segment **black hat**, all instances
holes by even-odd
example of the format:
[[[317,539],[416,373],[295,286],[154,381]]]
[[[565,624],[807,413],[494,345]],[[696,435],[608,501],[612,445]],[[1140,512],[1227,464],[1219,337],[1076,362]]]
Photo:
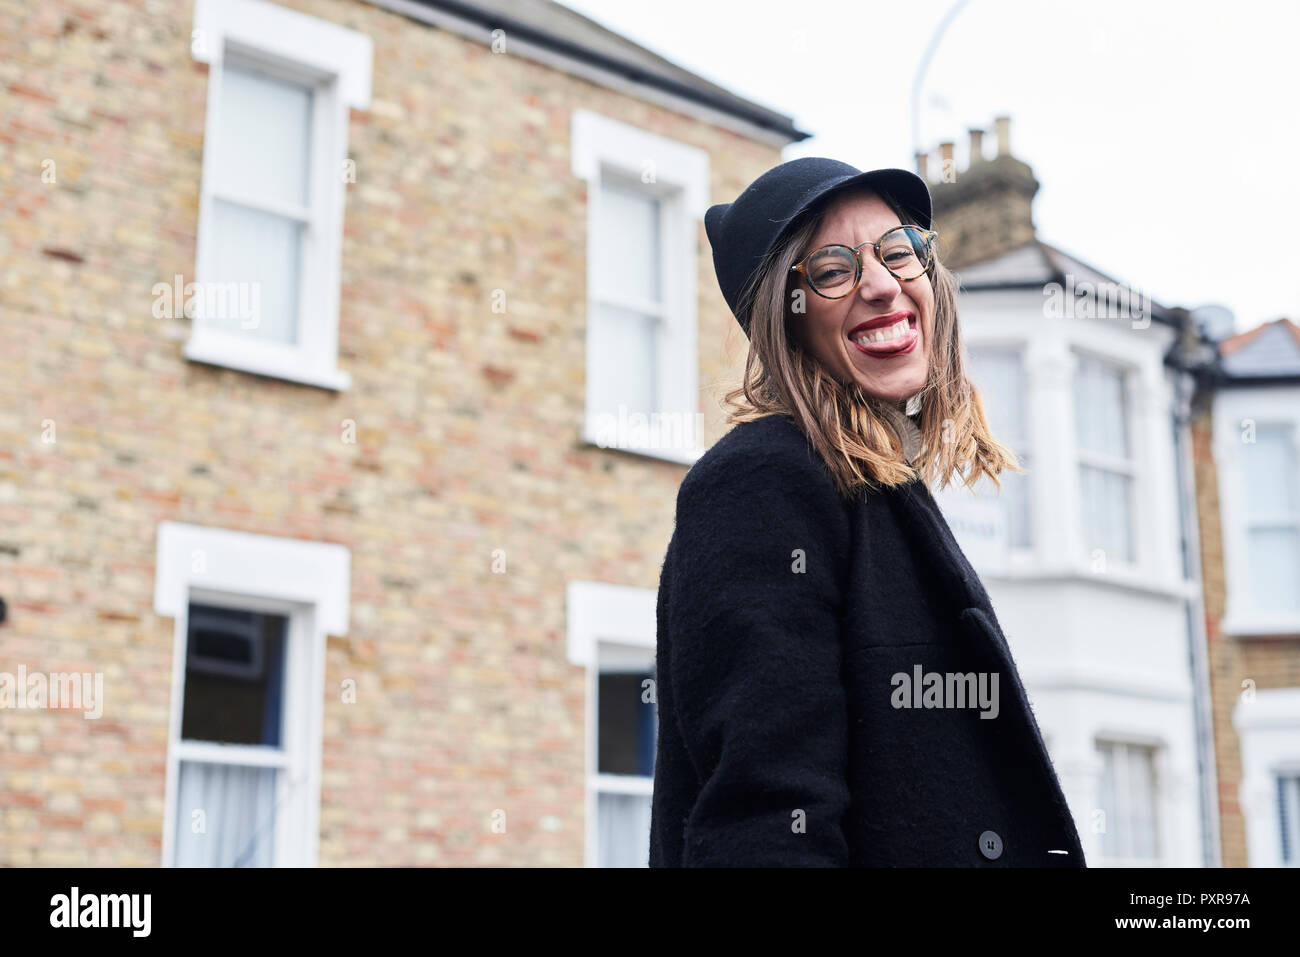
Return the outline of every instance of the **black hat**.
[[[723,296],[747,337],[749,333],[749,314],[741,314],[739,296],[769,251],[774,247],[793,218],[831,191],[857,184],[869,184],[881,187],[906,208],[914,224],[929,230],[931,224],[932,204],[928,185],[920,176],[907,170],[891,168],[863,172],[846,163],[822,157],[801,157],[781,164],[759,176],[733,203],[710,206],[705,215],[706,234],[712,247],[715,270]]]

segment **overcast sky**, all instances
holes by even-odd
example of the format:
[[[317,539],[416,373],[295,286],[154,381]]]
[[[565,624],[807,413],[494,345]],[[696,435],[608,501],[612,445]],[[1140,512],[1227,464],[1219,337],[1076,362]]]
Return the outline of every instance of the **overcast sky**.
[[[1295,0],[1245,0],[1211,3],[1194,0],[1102,0],[1045,3],[1040,0],[969,0],[951,22],[931,62],[921,96],[921,144],[927,150],[945,139],[955,140],[959,171],[966,166],[969,126],[991,129],[995,115],[1012,116],[1012,152],[1031,166],[1041,186],[1033,207],[1039,237],[1173,307],[1218,302],[1235,311],[1238,330],[1283,316],[1300,323],[1300,8]],[[912,167],[911,89],[923,52],[954,0],[804,2],[765,0],[564,0],[564,4],[743,97],[790,115],[813,138],[787,148],[785,157],[828,155],[862,168]],[[986,156],[995,149],[991,133],[985,137]]]

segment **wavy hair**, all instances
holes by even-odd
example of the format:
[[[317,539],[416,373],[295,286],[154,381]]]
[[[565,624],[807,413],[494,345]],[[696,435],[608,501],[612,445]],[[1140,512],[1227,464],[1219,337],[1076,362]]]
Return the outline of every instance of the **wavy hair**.
[[[1005,469],[1024,473],[1012,451],[995,440],[988,425],[980,393],[967,376],[962,360],[955,277],[940,263],[937,248],[927,273],[934,292],[935,311],[932,334],[927,342],[928,370],[925,385],[910,401],[918,402],[922,447],[913,466],[906,461],[902,439],[894,425],[901,413],[885,407],[893,403],[866,392],[856,381],[841,382],[798,343],[790,324],[806,317],[792,312],[792,294],[798,279],[791,272],[820,227],[831,202],[847,194],[838,190],[799,216],[765,258],[741,296],[740,307],[750,311],[749,346],[742,383],[725,395],[728,425],[778,414],[793,418],[826,463],[842,496],[848,497],[863,489],[901,485],[918,478],[944,489],[957,474],[968,488],[987,475],[1000,490],[999,474]],[[896,199],[875,188],[869,190],[888,204],[905,224],[913,221]]]

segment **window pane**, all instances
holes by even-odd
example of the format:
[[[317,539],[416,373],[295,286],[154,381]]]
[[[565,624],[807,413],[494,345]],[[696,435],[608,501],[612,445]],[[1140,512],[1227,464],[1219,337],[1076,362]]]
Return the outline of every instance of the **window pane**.
[[[655,317],[636,313],[605,304],[597,304],[592,321],[590,344],[593,354],[592,411],[594,415],[608,414],[617,417],[620,404],[626,405],[628,413],[636,412],[649,413],[659,411],[657,382],[659,357],[658,334],[658,321]]]
[[[639,673],[601,672],[598,681],[598,773],[653,776],[657,727],[654,703],[641,700],[647,696],[645,681],[654,677],[647,671]]]
[[[1085,542],[1085,550],[1090,558],[1094,549],[1102,549],[1108,560],[1135,561],[1131,533],[1131,477],[1086,465],[1080,467],[1080,480]]]
[[[1018,446],[1026,439],[1024,370],[1021,354],[1018,350],[982,347],[969,350],[972,368],[972,377],[983,398],[986,415],[997,438],[1005,444]]]
[[[1029,484],[1031,472],[1023,474],[1005,472],[999,477],[1003,484],[1009,541],[1012,547],[1027,548],[1031,546],[1030,489]],[[1028,454],[1020,452],[1016,454],[1020,465],[1027,470],[1033,469]]]
[[[1300,866],[1300,776],[1280,776],[1276,779],[1277,787],[1281,860],[1285,866]]]
[[[1297,456],[1291,429],[1285,426],[1261,426],[1255,432],[1255,442],[1242,442],[1242,462],[1247,517],[1276,518],[1293,516],[1297,510],[1297,486],[1300,482],[1300,476],[1297,472]]]
[[[183,761],[180,765],[175,826],[175,867],[268,867],[274,863],[276,769]]]
[[[218,200],[213,205],[215,224],[213,232],[213,275],[203,283],[205,325],[225,332],[243,334],[294,345],[298,338],[298,295],[301,248],[301,224],[296,221]]]
[[[615,183],[602,182],[598,195],[597,237],[594,246],[596,288],[602,296],[615,299],[659,303],[661,296],[660,284],[661,266],[660,206],[657,198]]]
[[[1029,469],[1028,455],[1024,448],[1027,435],[1025,379],[1022,352],[1017,349],[989,347],[974,347],[969,350],[970,374],[983,399],[986,417],[996,438],[1015,452],[1022,467]],[[974,490],[976,494],[998,502],[1004,511],[1009,545],[1014,548],[1031,547],[1030,495],[1030,475],[1005,472],[999,478],[1002,484],[1001,492],[988,478],[979,480]]]
[[[1125,858],[1154,859],[1158,853],[1154,748],[1098,741],[1098,751],[1102,764],[1098,793],[1098,806],[1105,812],[1105,829],[1101,835],[1102,857]]]
[[[1099,783],[1098,805],[1104,815],[1101,837],[1102,854],[1105,858],[1118,856],[1116,827],[1118,826],[1115,779],[1115,754],[1113,745],[1099,744],[1098,748],[1102,762],[1102,768]]]
[[[304,206],[309,202],[309,162],[311,143],[312,92],[308,88],[262,75],[239,65],[227,63],[222,69],[218,141],[215,145],[219,159],[218,188],[234,189],[254,199]]]
[[[253,745],[281,746],[284,679],[284,652],[287,618],[282,616],[191,603],[189,613],[185,682],[182,710],[182,739]]]
[[[1123,458],[1128,458],[1127,417],[1126,400],[1123,374],[1120,368],[1086,357],[1078,357],[1078,366],[1075,373],[1074,392],[1077,441],[1081,449]]]
[[[1132,824],[1131,832],[1132,842],[1128,856],[1144,859],[1154,859],[1157,852],[1154,765],[1153,749],[1130,746],[1127,750],[1129,765],[1130,805]]]
[[[598,845],[597,867],[648,867],[651,800],[650,795],[621,794],[600,792],[597,796],[597,815]]]
[[[1247,538],[1250,591],[1255,610],[1262,612],[1300,612],[1300,535],[1295,527],[1287,528],[1253,528],[1248,530]]]

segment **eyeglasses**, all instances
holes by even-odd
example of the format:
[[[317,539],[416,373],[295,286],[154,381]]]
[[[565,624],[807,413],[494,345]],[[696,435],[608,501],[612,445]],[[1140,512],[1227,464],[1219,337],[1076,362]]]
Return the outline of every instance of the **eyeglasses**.
[[[877,260],[895,277],[904,281],[916,280],[929,269],[933,258],[933,245],[938,233],[933,230],[926,230],[914,225],[902,225],[889,230],[874,243],[865,242],[856,247],[833,243],[821,247],[791,268],[792,272],[803,275],[814,292],[824,298],[833,299],[843,298],[858,287],[864,267],[859,250],[870,245]]]

